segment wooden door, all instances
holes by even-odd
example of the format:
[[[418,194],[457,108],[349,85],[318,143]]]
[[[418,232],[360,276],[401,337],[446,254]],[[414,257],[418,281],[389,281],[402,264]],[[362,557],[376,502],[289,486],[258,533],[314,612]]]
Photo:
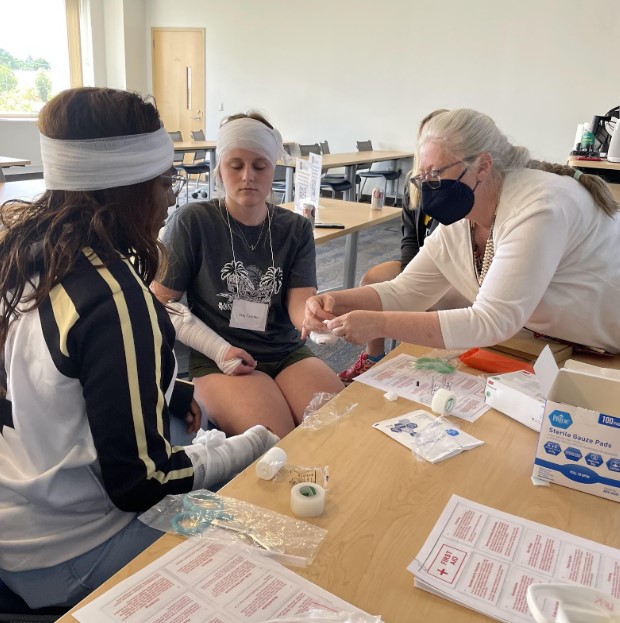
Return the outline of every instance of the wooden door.
[[[152,28],[152,46],[153,92],[164,125],[168,131],[181,131],[184,140],[191,141],[191,132],[205,128],[204,112],[205,108],[205,29]]]

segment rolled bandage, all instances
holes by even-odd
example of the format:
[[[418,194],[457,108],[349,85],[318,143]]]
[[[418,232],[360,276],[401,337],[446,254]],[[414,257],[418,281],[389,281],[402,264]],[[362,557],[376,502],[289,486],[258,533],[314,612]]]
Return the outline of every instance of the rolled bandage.
[[[340,339],[331,332],[314,332],[314,331],[310,333],[310,340],[319,345],[328,345],[336,343]]]
[[[256,473],[259,478],[270,481],[285,464],[287,460],[287,455],[285,451],[278,447],[273,447],[264,454],[259,460],[256,465]]]
[[[432,397],[431,407],[432,411],[440,415],[450,414],[454,409],[456,405],[456,397],[454,393],[445,388],[439,388]]]
[[[179,341],[213,360],[224,373],[230,375],[242,361],[239,357],[226,360],[224,358],[231,345],[192,313],[185,305],[177,302],[170,302],[166,305],[169,310],[169,316],[175,329]]]
[[[319,515],[324,511],[325,501],[325,490],[320,485],[307,483],[297,483],[291,490],[291,499],[290,503],[292,512],[296,515],[302,517],[315,517]]]

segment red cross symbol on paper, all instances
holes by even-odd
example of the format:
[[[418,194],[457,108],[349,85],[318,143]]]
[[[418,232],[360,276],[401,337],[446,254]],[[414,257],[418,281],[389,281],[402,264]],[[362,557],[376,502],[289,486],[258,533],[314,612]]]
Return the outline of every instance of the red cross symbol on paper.
[[[448,572],[445,569],[441,568],[443,569],[438,569],[438,573],[443,576],[444,574],[445,576]]]

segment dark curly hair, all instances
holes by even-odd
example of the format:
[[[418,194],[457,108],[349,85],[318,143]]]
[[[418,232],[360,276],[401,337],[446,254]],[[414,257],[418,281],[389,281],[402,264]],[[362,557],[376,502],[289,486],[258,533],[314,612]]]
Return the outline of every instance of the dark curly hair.
[[[7,201],[0,208],[0,349],[5,344],[10,321],[20,312],[37,308],[52,289],[74,266],[84,247],[91,247],[106,266],[121,255],[128,257],[146,286],[159,274],[165,250],[156,237],[157,225],[153,203],[156,179],[137,184],[95,191],[75,191],[49,190],[31,202]],[[114,89],[89,87],[63,91],[44,106],[39,115],[39,131],[47,137],[65,140],[88,139],[156,132],[162,124],[155,106],[137,94]],[[25,294],[28,283],[34,290]]]

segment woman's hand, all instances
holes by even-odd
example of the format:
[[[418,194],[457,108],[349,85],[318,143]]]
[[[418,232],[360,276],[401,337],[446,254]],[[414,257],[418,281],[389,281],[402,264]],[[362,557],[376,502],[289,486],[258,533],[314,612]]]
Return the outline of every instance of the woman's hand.
[[[244,375],[252,372],[256,367],[257,363],[249,353],[242,349],[234,347],[230,347],[226,353],[224,360],[225,362],[235,358],[240,360],[239,364],[229,373],[232,376]]]
[[[202,415],[200,406],[195,399],[192,399],[189,408],[188,412],[184,419],[186,423],[187,427],[186,429],[188,433],[196,433],[201,427],[201,419]]]
[[[346,340],[354,344],[364,344],[375,338],[385,337],[384,320],[384,316],[382,312],[370,311],[352,311],[327,322],[326,326],[331,330],[333,334]]]
[[[335,307],[335,302],[334,297],[328,294],[320,294],[308,298],[305,304],[305,314],[302,332],[302,339],[306,339],[309,335],[311,331],[321,332],[325,331],[325,321],[331,320],[335,318],[333,311]]]

